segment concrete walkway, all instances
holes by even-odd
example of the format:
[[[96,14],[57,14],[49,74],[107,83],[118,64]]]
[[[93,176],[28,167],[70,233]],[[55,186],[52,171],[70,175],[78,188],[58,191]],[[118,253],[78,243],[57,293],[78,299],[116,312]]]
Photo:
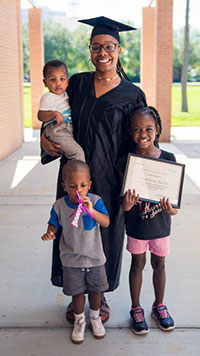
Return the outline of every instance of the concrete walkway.
[[[87,330],[84,343],[80,345],[73,345],[70,340],[71,326],[65,322],[65,311],[70,298],[63,295],[61,288],[53,287],[50,282],[51,252],[52,245],[41,241],[40,237],[45,231],[51,205],[55,198],[56,183],[58,167],[58,160],[51,163],[46,166],[41,166],[39,155],[39,132],[26,129],[25,142],[19,151],[0,164],[1,186],[0,190],[1,242],[0,256],[1,266],[0,274],[1,282],[0,305],[0,356],[74,356],[78,355],[97,356],[101,355],[110,356],[132,355],[153,356],[179,355],[183,356],[198,356],[200,348],[200,311],[199,306],[200,284],[200,264],[199,260],[200,242],[199,233],[200,221],[199,217],[200,209],[200,128],[172,128],[172,142],[168,144],[161,144],[162,148],[175,153],[178,162],[186,163],[186,172],[181,210],[173,219],[171,246],[172,251],[166,262],[167,278],[165,301],[176,323],[176,329],[170,333],[165,333],[159,330],[150,316],[151,306],[154,299],[152,284],[152,272],[148,261],[144,273],[141,301],[151,333],[143,337],[136,336],[129,330],[129,318],[130,300],[128,286],[128,273],[130,261],[130,255],[124,250],[123,264],[120,287],[114,292],[106,295],[111,308],[111,314],[110,319],[106,325],[107,334],[104,340],[97,340],[92,337],[91,332]]]

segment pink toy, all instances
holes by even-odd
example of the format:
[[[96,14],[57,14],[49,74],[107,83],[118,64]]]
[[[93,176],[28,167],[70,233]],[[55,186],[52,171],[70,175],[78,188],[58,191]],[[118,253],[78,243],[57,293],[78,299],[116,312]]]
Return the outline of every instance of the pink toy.
[[[94,218],[90,211],[87,208],[81,200],[78,191],[76,191],[76,193],[78,197],[78,207],[70,216],[70,217],[74,215],[75,214],[74,218],[73,219],[71,224],[75,227],[78,227],[78,223],[80,216],[83,212],[84,208],[86,212],[87,212],[91,219],[93,219]]]

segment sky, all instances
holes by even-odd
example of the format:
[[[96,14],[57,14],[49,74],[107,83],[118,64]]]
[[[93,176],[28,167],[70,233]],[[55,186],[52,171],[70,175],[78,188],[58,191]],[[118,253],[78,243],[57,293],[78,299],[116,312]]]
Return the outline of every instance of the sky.
[[[66,12],[69,17],[86,18],[101,16],[109,17],[118,21],[129,21],[136,27],[141,27],[142,15],[142,7],[147,7],[152,1],[152,5],[155,5],[155,1],[145,0],[123,0],[119,8],[117,6],[118,0],[101,0],[99,1],[91,0],[34,0],[30,1],[26,0],[21,0],[21,7],[24,8],[31,7],[30,2],[34,3],[38,7],[42,6],[46,6],[53,10],[61,11]],[[173,25],[175,29],[177,29],[184,26],[185,20],[185,16],[186,0],[174,0],[173,3],[174,8],[173,15]],[[189,22],[191,27],[194,28],[200,29],[200,0],[190,0],[190,18]],[[73,2],[74,6],[71,6]]]

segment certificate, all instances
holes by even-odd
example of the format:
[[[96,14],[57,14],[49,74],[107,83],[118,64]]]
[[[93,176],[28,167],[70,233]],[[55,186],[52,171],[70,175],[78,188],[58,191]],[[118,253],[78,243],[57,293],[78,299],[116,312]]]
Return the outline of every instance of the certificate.
[[[173,207],[180,208],[183,184],[184,177],[185,165],[170,161],[149,157],[145,157],[138,155],[129,153],[127,162],[126,167],[122,189],[122,194],[123,196],[128,189],[134,190],[135,188],[136,194],[139,194],[140,200],[151,201],[149,202],[158,203],[162,197],[169,198],[170,203]]]

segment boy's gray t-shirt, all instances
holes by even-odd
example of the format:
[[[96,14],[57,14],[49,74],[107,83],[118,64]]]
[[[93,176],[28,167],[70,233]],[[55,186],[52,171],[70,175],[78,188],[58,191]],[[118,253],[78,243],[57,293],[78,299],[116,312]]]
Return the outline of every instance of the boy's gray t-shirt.
[[[103,249],[102,241],[99,224],[87,214],[88,213],[84,210],[78,221],[78,228],[71,225],[74,215],[70,217],[71,214],[77,209],[78,205],[74,205],[69,202],[67,194],[66,196],[59,199],[55,202],[52,208],[50,218],[47,224],[51,224],[57,228],[62,227],[62,231],[59,248],[60,248],[60,256],[62,264],[67,267],[91,267],[100,266],[104,264],[106,260]],[[97,195],[87,193],[92,203],[95,210],[108,215],[108,212],[101,198]]]

